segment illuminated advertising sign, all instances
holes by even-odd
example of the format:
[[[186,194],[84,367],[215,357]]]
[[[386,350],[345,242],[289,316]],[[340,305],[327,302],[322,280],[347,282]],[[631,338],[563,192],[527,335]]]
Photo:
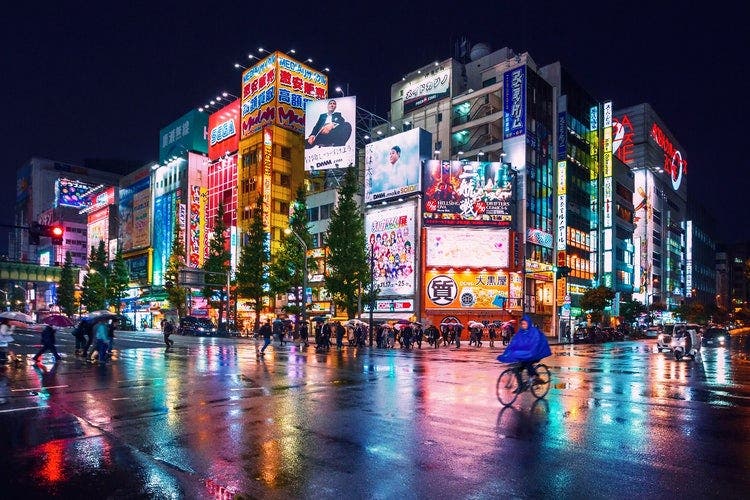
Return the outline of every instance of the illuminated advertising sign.
[[[148,171],[144,169],[145,175],[131,184],[120,188],[119,209],[119,238],[122,251],[127,252],[137,248],[142,248],[150,245],[150,226],[149,222],[150,204],[150,177]]]
[[[365,215],[365,224],[366,236],[374,258],[374,282],[380,288],[380,296],[413,296],[415,289],[415,277],[416,273],[415,260],[416,202],[413,201],[393,206],[368,210]]]
[[[298,133],[305,133],[305,109],[308,102],[312,100],[318,100],[327,98],[328,80],[327,76],[283,54],[279,54],[278,61],[278,85],[277,124],[282,127]]]
[[[492,228],[452,228],[430,227],[426,229],[426,266],[431,267],[489,268],[505,268],[509,267],[510,243],[510,234],[509,229]]]
[[[422,76],[406,85],[403,89],[403,113],[407,113],[413,110],[437,100],[450,96],[450,69],[443,69],[428,75]]]
[[[557,199],[558,203],[557,210],[557,250],[562,251],[566,250],[567,225],[567,161],[558,161],[557,165],[558,193]]]
[[[196,185],[191,185],[189,191],[189,203],[187,245],[187,266],[194,268],[202,267],[204,251],[203,245],[205,226],[205,216],[200,216],[205,213],[206,188]]]
[[[180,157],[184,156],[187,151],[193,151],[201,153],[207,153],[207,139],[208,117],[206,114],[197,110],[191,110],[183,116],[160,130],[159,162],[162,163],[175,156]]]
[[[265,126],[274,123],[275,119],[276,64],[277,56],[275,52],[244,72],[242,77],[241,130],[241,140],[259,131]]]
[[[373,312],[385,313],[390,312],[414,312],[414,299],[394,299],[392,300],[375,300],[375,308]],[[370,309],[369,304],[363,304],[363,308],[365,312],[369,312]]]
[[[442,162],[438,160],[426,160],[424,164],[423,174],[424,204],[423,218],[426,224],[457,225],[510,225],[511,217],[512,182],[508,165],[497,162]]]
[[[370,203],[417,193],[421,191],[421,176],[422,160],[430,156],[431,134],[421,129],[413,129],[366,145],[365,154],[365,202]]]
[[[688,297],[692,296],[693,281],[692,274],[693,271],[692,254],[693,226],[692,221],[686,221],[686,245],[685,252],[686,260],[685,273],[686,293]]]
[[[542,230],[537,228],[527,228],[527,241],[530,243],[537,244],[543,246],[547,248],[553,248],[553,242],[554,240],[553,235]]]
[[[241,139],[247,138],[271,123],[298,133],[304,133],[305,121],[305,107],[309,101],[327,98],[328,77],[327,76],[277,51],[243,73],[242,84],[241,125]]]
[[[55,206],[70,207],[78,209],[86,208],[88,199],[87,194],[95,185],[64,178],[59,178],[55,185]]]
[[[89,214],[87,224],[87,249],[91,249],[92,246],[98,249],[99,241],[105,241],[105,251],[108,255],[109,233],[109,208],[105,208]]]
[[[634,206],[634,216],[633,220],[635,227],[633,236],[634,242],[638,241],[639,245],[635,249],[634,262],[641,264],[634,266],[635,282],[640,284],[641,301],[645,300],[646,294],[652,293],[652,271],[653,243],[652,233],[655,229],[653,215],[655,197],[654,178],[652,173],[645,169],[634,171],[634,185],[635,189],[633,202]]]
[[[86,211],[94,211],[107,206],[114,204],[115,198],[114,187],[109,186],[102,190],[98,190],[91,194],[87,197],[86,206]]]
[[[153,285],[163,285],[164,281],[164,274],[166,271],[169,257],[171,253],[171,249],[177,213],[177,206],[180,194],[176,191],[172,191],[154,199],[154,234],[153,257]]]
[[[676,191],[680,188],[683,176],[687,174],[687,160],[684,159],[682,154],[673,144],[667,135],[658,124],[653,123],[649,135],[652,140],[661,148],[664,153],[664,158],[663,169],[670,177],[673,189]]]
[[[525,134],[526,102],[526,66],[521,66],[504,73],[503,78],[503,138],[507,139]]]
[[[611,176],[609,177],[605,177],[603,181],[603,197],[602,201],[604,210],[603,223],[604,228],[608,228],[612,227],[613,217],[613,180]]]
[[[632,124],[628,115],[625,115],[619,118],[613,118],[612,123],[612,131],[613,139],[612,148],[613,154],[624,163],[630,165],[634,159],[634,129]]]
[[[449,270],[425,269],[425,285],[423,293],[423,302],[427,309],[443,308],[448,309],[512,309],[516,300],[511,300],[511,280],[508,272],[501,270]]]
[[[215,160],[229,153],[232,153],[238,150],[239,139],[240,135],[240,100],[238,99],[209,116],[208,121],[208,159]]]
[[[146,284],[148,283],[148,254],[144,254],[131,258],[125,259],[125,263],[128,270],[131,283]]]
[[[355,164],[356,150],[354,128],[356,124],[356,97],[345,97],[334,99],[328,99],[308,102],[305,112],[307,117],[305,129],[305,171],[345,168]]]
[[[272,186],[272,155],[273,137],[271,128],[268,128],[263,131],[262,163],[263,167],[263,224],[266,231],[270,231],[270,222]]]

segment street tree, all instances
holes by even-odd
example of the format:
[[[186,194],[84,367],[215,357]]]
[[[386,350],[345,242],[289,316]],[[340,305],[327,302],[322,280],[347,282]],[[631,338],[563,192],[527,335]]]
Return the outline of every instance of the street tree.
[[[122,251],[118,247],[111,269],[109,273],[108,290],[110,305],[113,301],[116,311],[119,315],[122,298],[129,287],[130,279],[129,271],[122,255]]]
[[[179,271],[186,266],[186,259],[185,242],[179,222],[179,220],[175,220],[173,231],[172,249],[165,274],[165,289],[167,294],[167,298],[172,308],[176,309],[180,318],[185,317],[187,313],[186,295],[187,289],[181,286],[179,282]]]
[[[328,274],[325,279],[326,286],[336,306],[344,310],[349,318],[353,318],[357,311],[358,299],[360,291],[367,288],[370,282],[370,272],[366,248],[363,216],[355,199],[358,189],[358,178],[356,169],[350,167],[346,172],[339,190],[338,204],[333,211],[326,236],[326,244],[329,250],[327,265]]]
[[[64,265],[61,270],[60,281],[57,290],[57,304],[63,313],[69,316],[75,312],[75,278],[72,263],[72,257],[70,252],[66,252]]]
[[[208,284],[202,289],[202,293],[211,306],[218,309],[219,324],[222,322],[223,313],[226,297],[223,284],[227,280],[226,276],[230,268],[230,262],[231,256],[225,245],[226,241],[226,225],[224,221],[225,209],[221,201],[218,206],[214,222],[213,233],[209,241],[209,252],[202,269],[206,272],[206,281]],[[214,292],[218,289],[218,300],[214,300]]]
[[[312,238],[309,232],[306,199],[306,191],[303,185],[299,185],[289,219],[289,234],[283,233],[280,247],[273,255],[270,267],[270,277],[269,282],[272,293],[277,294],[287,294],[290,290],[295,289],[296,305],[287,305],[286,311],[293,314],[298,314],[302,311],[300,305],[304,299],[306,292],[299,293],[299,289],[302,285],[306,256],[303,247],[297,237],[301,238],[308,249],[312,247]]]
[[[592,317],[592,321],[597,322],[602,320],[604,311],[607,306],[610,305],[615,296],[614,290],[605,286],[599,286],[599,287],[587,290],[583,295],[581,299],[581,308],[586,311],[590,311]]]
[[[644,304],[637,300],[631,299],[627,299],[620,302],[620,313],[621,315],[627,323],[631,323],[635,322],[638,317],[642,314],[646,313],[647,310]]]
[[[240,296],[251,301],[255,315],[253,331],[258,332],[260,325],[260,314],[262,310],[264,298],[269,295],[268,268],[270,257],[268,234],[264,229],[262,212],[263,208],[262,197],[258,197],[251,221],[246,243],[242,246],[237,265],[236,281],[238,297]]]
[[[81,303],[89,312],[104,309],[106,305],[107,294],[106,287],[107,276],[106,257],[103,241],[100,242],[99,248],[92,246],[88,262],[88,271],[82,283]]]

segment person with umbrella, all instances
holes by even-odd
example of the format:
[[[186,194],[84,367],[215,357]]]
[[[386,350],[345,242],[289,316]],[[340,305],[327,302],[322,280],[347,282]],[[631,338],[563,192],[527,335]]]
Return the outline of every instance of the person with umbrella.
[[[9,343],[14,340],[13,335],[14,326],[9,326],[7,320],[3,319],[0,322],[0,364],[6,364],[8,360],[8,350],[7,350]]]
[[[41,355],[48,350],[54,355],[55,361],[59,361],[61,358],[56,348],[55,328],[47,324],[41,333],[41,340],[42,346],[32,359],[37,364]]]

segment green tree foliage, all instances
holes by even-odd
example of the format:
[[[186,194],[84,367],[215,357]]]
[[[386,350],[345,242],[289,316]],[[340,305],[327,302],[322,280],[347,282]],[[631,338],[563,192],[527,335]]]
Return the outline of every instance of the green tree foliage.
[[[122,299],[129,286],[130,280],[130,275],[122,254],[121,250],[118,248],[109,275],[108,290],[110,303],[114,303],[116,311],[119,314]]]
[[[304,262],[306,258],[303,248],[296,236],[291,232],[288,234],[284,233],[280,247],[273,257],[270,267],[270,277],[269,282],[272,293],[277,294],[285,294],[292,290],[302,286],[304,266]],[[306,192],[304,186],[299,186],[289,220],[289,228],[303,240],[308,249],[312,247],[312,238],[309,232],[306,199]],[[287,312],[298,314],[302,310],[296,305],[287,307]],[[298,293],[297,305],[303,297]]]
[[[592,321],[597,322],[601,321],[605,307],[610,305],[615,296],[615,292],[610,288],[603,286],[599,286],[599,287],[587,290],[581,298],[581,308],[586,311],[591,311]]]
[[[620,307],[620,313],[624,320],[629,323],[633,323],[639,316],[647,311],[646,307],[640,302],[636,300],[628,299],[621,302]]]
[[[224,207],[221,202],[218,206],[216,216],[214,222],[213,233],[209,243],[209,253],[204,263],[203,270],[206,271],[206,282],[217,284],[212,286],[208,285],[203,288],[202,293],[211,306],[219,310],[219,321],[221,324],[226,297],[223,286],[218,285],[226,282],[226,275],[230,267],[230,262],[231,256],[229,250],[225,250],[226,230],[226,226],[224,222]],[[219,290],[219,301],[211,300],[215,290]]]
[[[682,304],[678,309],[678,313],[683,320],[690,323],[704,324],[708,323],[710,314],[707,308],[700,302],[687,300],[689,301]]]
[[[57,290],[57,304],[63,313],[69,316],[73,314],[76,310],[75,297],[75,275],[72,264],[72,258],[70,252],[66,252],[64,265],[61,270],[60,281]]]
[[[165,273],[165,288],[170,306],[177,310],[180,318],[187,315],[186,295],[187,289],[179,285],[179,271],[186,266],[186,258],[185,241],[183,237],[179,221],[175,220],[173,232],[172,250]]]
[[[370,282],[370,271],[366,248],[363,216],[358,207],[355,198],[358,188],[357,171],[353,168],[348,168],[339,191],[339,202],[332,214],[326,238],[326,243],[329,249],[327,264],[328,274],[325,280],[327,289],[336,305],[346,311],[349,318],[353,318],[357,310],[359,291],[368,287]]]
[[[242,246],[237,266],[236,281],[238,295],[252,302],[255,313],[254,332],[259,331],[260,314],[262,310],[264,297],[269,296],[269,279],[268,268],[270,257],[268,235],[263,227],[262,208],[262,197],[258,197],[249,230],[246,244]]]
[[[84,278],[82,284],[82,288],[81,303],[89,312],[104,309],[107,297],[106,284],[108,270],[106,266],[106,254],[102,240],[98,248],[92,246],[88,265],[89,271]]]

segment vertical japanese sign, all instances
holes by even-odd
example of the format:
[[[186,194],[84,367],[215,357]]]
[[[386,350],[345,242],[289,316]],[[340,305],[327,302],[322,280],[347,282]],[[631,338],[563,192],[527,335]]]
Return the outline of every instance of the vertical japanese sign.
[[[202,248],[203,237],[202,233],[203,229],[205,217],[201,217],[201,214],[205,213],[205,203],[204,199],[205,189],[197,185],[191,185],[189,192],[189,222],[187,238],[188,243],[187,260],[188,267],[196,268],[202,266],[202,261],[201,256],[203,255]]]
[[[263,225],[267,232],[270,232],[271,197],[272,195],[272,162],[273,136],[271,128],[266,128],[263,132],[262,165],[263,167]]]
[[[603,106],[603,198],[602,202],[603,208],[603,235],[604,237],[603,260],[604,281],[605,285],[612,283],[613,261],[613,230],[612,230],[614,207],[613,190],[613,171],[612,148],[612,101],[606,101]]]
[[[564,160],[557,162],[558,188],[558,192],[557,199],[558,203],[557,212],[557,248],[558,252],[566,250],[567,218],[567,187],[566,183],[567,169],[567,162]]]
[[[503,138],[507,139],[525,134],[526,102],[526,66],[521,66],[504,73],[503,78]]]

